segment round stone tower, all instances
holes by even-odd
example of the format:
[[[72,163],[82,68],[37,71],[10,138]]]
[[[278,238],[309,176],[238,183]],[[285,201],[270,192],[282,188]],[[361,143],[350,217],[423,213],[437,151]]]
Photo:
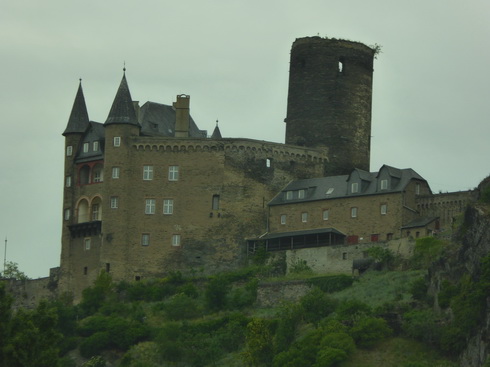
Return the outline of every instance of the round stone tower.
[[[286,125],[286,144],[316,147],[328,147],[330,162],[326,169],[326,174],[333,175],[349,173],[354,167],[369,171],[370,159],[371,115],[373,61],[375,53],[374,49],[357,42],[316,37],[297,38],[293,44],[291,52],[289,86]]]

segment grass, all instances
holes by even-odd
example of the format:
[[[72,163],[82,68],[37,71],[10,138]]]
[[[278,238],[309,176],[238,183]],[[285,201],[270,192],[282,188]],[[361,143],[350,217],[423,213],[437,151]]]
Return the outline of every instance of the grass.
[[[330,295],[338,300],[355,299],[361,301],[375,308],[394,301],[410,301],[411,297],[410,290],[410,286],[414,281],[423,277],[427,274],[426,270],[417,270],[413,271],[395,271],[385,272],[369,271],[364,274],[350,287],[336,293]]]

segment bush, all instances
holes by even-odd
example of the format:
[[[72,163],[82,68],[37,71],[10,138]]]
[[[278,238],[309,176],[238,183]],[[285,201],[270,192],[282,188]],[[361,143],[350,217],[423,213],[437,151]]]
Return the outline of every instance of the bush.
[[[414,253],[410,261],[412,269],[426,269],[430,266],[432,262],[436,261],[441,255],[446,245],[443,241],[438,239],[434,237],[426,237],[424,238],[418,238],[414,249]]]
[[[297,260],[289,264],[289,273],[293,274],[308,273],[312,273],[312,270],[308,265],[306,260],[298,259]]]
[[[329,367],[337,365],[340,362],[348,358],[348,354],[344,350],[330,347],[325,347],[320,350],[317,355],[316,362],[312,367]]]
[[[421,278],[414,281],[410,284],[410,293],[412,294],[412,298],[415,300],[423,302],[427,302],[428,300],[428,288],[427,281],[423,278]]]
[[[214,311],[218,311],[224,309],[226,306],[227,296],[230,289],[231,288],[229,280],[223,276],[219,275],[214,277],[209,281],[205,290],[205,300],[206,306],[209,310]]]
[[[179,320],[190,319],[195,318],[202,315],[202,311],[199,306],[196,300],[183,293],[179,293],[171,297],[167,302],[163,304],[163,309],[167,317],[171,320]]]
[[[349,287],[353,284],[354,278],[348,275],[336,275],[332,276],[317,277],[310,279],[309,282],[310,284],[319,287],[323,292],[330,293],[337,292]]]
[[[243,287],[237,288],[232,289],[228,296],[227,304],[230,309],[240,309],[247,306],[251,306],[255,302],[257,297],[258,281],[257,279],[254,279],[249,282]]]
[[[337,301],[329,297],[323,292],[319,288],[315,288],[300,299],[300,303],[303,313],[304,321],[309,322],[316,324],[322,319],[327,316],[334,311],[337,305]]]
[[[346,322],[351,324],[361,317],[368,316],[372,314],[372,309],[367,304],[355,299],[351,299],[341,302],[335,310],[336,314],[336,318],[340,321]]]
[[[407,335],[422,342],[430,344],[438,344],[440,339],[440,327],[437,315],[430,309],[426,309],[422,310],[413,310],[408,312],[403,315],[403,319],[402,328]]]
[[[388,337],[392,334],[392,331],[385,320],[381,318],[369,317],[361,317],[354,325],[350,331],[350,333],[356,342],[357,346],[368,348],[373,347],[377,343],[382,340]]]
[[[83,340],[80,345],[80,353],[83,357],[88,358],[99,355],[101,352],[109,347],[111,340],[111,336],[109,332],[105,331],[103,332],[98,332]]]

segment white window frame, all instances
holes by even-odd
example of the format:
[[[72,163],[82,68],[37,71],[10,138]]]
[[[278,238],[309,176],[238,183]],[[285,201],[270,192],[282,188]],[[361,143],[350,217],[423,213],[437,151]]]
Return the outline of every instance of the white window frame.
[[[329,209],[324,209],[322,213],[322,219],[325,221],[329,219]]]
[[[73,154],[73,146],[70,145],[66,147],[66,156],[72,156]]]
[[[351,184],[351,193],[358,193],[359,191],[359,184],[356,182],[355,182]]]
[[[89,144],[88,142],[84,142],[83,145],[83,151],[84,153],[88,153],[89,151]]]
[[[72,176],[66,176],[65,179],[65,187],[71,187],[72,185]]]
[[[95,169],[94,172],[93,182],[96,183],[104,182],[103,181],[103,173],[102,169]]]
[[[293,198],[293,191],[286,191],[286,200],[292,200]]]
[[[99,141],[93,141],[93,146],[92,148],[94,152],[100,151],[99,150]]]
[[[70,219],[71,213],[70,209],[68,207],[66,210],[65,208],[64,215],[64,220],[66,221]]]
[[[154,199],[145,199],[145,214],[155,214],[156,206],[156,200]]]
[[[115,179],[119,179],[120,177],[120,168],[119,166],[116,166],[112,167],[112,178]]]
[[[305,198],[306,190],[302,189],[301,188],[298,192],[298,198],[301,199]]]
[[[178,181],[179,179],[179,166],[175,165],[171,166],[169,166],[168,171],[168,181]]]
[[[172,246],[176,247],[181,246],[181,235],[179,234],[173,234],[172,237],[171,242]]]
[[[358,216],[358,208],[356,207],[351,207],[351,218],[357,218]]]
[[[420,195],[420,186],[422,186],[418,183],[416,183],[415,189],[415,193],[416,195]]]
[[[380,214],[382,215],[386,215],[387,213],[387,204],[381,204],[380,209]]]
[[[84,241],[84,249],[86,250],[90,250],[91,246],[91,238],[85,238]]]
[[[146,166],[143,166],[143,180],[150,181],[148,180],[153,180],[153,166],[148,165],[144,165]]]
[[[219,210],[220,208],[220,195],[216,194],[212,196],[212,210]]]
[[[383,190],[387,190],[388,188],[388,180],[386,179],[382,179],[380,183],[380,189]]]
[[[113,146],[116,147],[120,147],[121,143],[121,137],[117,136],[113,137]]]
[[[287,216],[286,214],[282,214],[280,217],[280,223],[281,225],[285,225],[287,221]]]
[[[304,224],[305,223],[308,221],[308,212],[302,212],[301,215],[301,220]]]
[[[99,217],[100,211],[100,205],[97,203],[93,204],[92,205],[92,210],[91,215],[92,221],[96,221],[101,219]]]
[[[144,246],[149,246],[150,244],[150,234],[148,233],[142,233],[141,238],[141,245]]]
[[[174,203],[173,199],[164,199],[163,202],[163,214],[168,215],[174,214],[173,213],[173,209]]]
[[[110,199],[110,205],[111,209],[116,209],[118,208],[118,204],[119,200],[118,196],[112,196]]]

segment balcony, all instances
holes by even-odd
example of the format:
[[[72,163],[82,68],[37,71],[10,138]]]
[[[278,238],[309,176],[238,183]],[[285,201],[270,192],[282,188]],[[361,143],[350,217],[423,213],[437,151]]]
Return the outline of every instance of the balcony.
[[[90,222],[86,222],[70,225],[68,226],[72,238],[83,237],[88,237],[100,234],[101,233],[102,221],[92,221]]]

